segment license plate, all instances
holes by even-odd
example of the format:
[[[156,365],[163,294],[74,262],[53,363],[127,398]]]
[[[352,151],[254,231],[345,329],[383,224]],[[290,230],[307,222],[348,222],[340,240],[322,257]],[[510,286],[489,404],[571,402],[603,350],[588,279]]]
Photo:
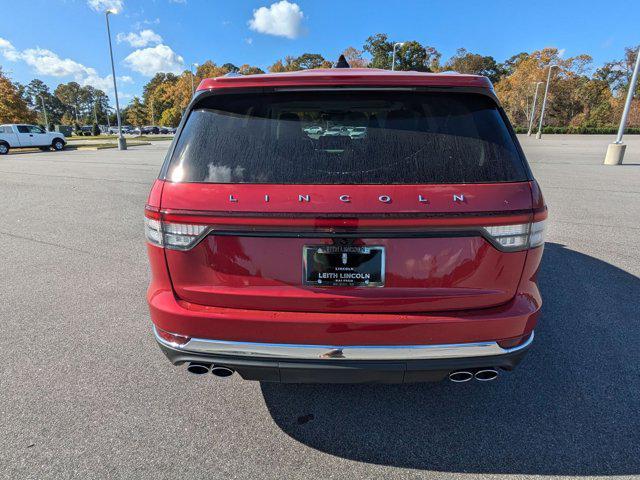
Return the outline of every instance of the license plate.
[[[351,246],[323,245],[321,246],[303,246],[303,263],[304,267],[303,280],[305,285],[324,286],[342,286],[357,287],[384,286],[384,276],[385,254],[384,247],[378,246]]]

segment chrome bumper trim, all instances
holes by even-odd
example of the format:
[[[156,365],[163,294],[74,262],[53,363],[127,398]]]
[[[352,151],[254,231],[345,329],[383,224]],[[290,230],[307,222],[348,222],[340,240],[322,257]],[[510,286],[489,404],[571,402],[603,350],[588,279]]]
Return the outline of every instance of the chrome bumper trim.
[[[201,354],[264,358],[287,360],[330,360],[393,361],[461,358],[502,355],[518,351],[526,348],[533,342],[534,333],[521,345],[508,349],[501,348],[497,342],[487,342],[452,344],[426,345],[376,346],[335,346],[261,343],[225,341],[193,338],[184,345],[178,345],[166,341],[159,336],[154,325],[153,329],[156,340],[163,345],[176,350]]]

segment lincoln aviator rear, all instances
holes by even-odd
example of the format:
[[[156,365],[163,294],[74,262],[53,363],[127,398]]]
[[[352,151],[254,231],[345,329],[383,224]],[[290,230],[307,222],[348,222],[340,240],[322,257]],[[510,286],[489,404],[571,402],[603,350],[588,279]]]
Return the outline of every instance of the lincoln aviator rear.
[[[358,382],[487,381],[517,366],[531,345],[542,302],[535,279],[543,251],[546,206],[513,131],[487,78],[480,76],[337,68],[290,73],[223,77],[203,80],[185,114],[145,208],[145,228],[152,276],[147,295],[155,338],[170,361],[196,374],[239,375],[244,379],[280,382]]]

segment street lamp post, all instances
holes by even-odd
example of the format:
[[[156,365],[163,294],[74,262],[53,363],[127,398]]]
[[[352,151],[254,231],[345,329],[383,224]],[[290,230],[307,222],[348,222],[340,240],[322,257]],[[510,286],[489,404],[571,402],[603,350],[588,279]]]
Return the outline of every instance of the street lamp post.
[[[194,80],[195,74],[193,68],[195,66],[197,70],[198,64],[196,63],[191,63],[190,65],[191,77],[192,97],[195,95],[195,89]]]
[[[534,122],[535,108],[536,106],[539,87],[543,82],[535,82],[536,88],[535,86],[535,91],[534,95],[533,100],[530,117],[529,126],[527,134],[527,135],[531,137],[533,124]]]
[[[119,103],[117,91],[117,86],[114,62],[113,57],[112,45],[110,31],[109,18],[109,14],[115,14],[118,12],[114,9],[110,9],[105,12],[106,23],[107,27],[108,38],[113,80],[117,119],[119,136],[118,137],[118,146],[119,150],[126,150],[127,148],[126,140],[123,135],[122,130],[121,116],[119,107]]]
[[[392,64],[392,66],[391,70],[393,71],[395,70],[396,54],[396,49],[399,45],[401,48],[404,44],[404,42],[397,42],[393,44]]]
[[[48,133],[49,129],[48,117],[47,115],[45,103],[44,98],[45,97],[41,96],[40,97],[42,104],[44,117],[45,125],[45,129]]]
[[[538,139],[540,139],[542,135],[542,131],[543,121],[545,110],[548,92],[550,82],[551,72],[552,68],[558,68],[558,65],[550,65],[548,68],[548,76],[545,88],[545,92],[544,94],[541,112],[538,131],[536,137]]]
[[[632,77],[630,82],[626,100],[618,131],[616,141],[608,146],[604,164],[609,165],[617,165],[622,164],[626,146],[622,141],[630,108],[637,84],[640,67],[640,48],[639,48],[636,55],[637,55]]]

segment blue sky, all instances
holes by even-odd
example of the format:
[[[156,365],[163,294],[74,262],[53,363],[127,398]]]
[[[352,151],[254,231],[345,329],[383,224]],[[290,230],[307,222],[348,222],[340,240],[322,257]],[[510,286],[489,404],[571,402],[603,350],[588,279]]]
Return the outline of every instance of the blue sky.
[[[13,80],[25,83],[38,77],[54,88],[58,83],[74,80],[110,91],[110,68],[103,10],[110,5],[122,10],[110,19],[117,73],[123,104],[140,93],[143,85],[157,69],[179,71],[193,62],[200,63],[208,59],[218,63],[251,64],[264,68],[288,54],[320,53],[333,61],[346,46],[361,48],[368,35],[384,31],[397,41],[414,40],[436,47],[446,60],[461,46],[472,52],[490,55],[501,61],[519,52],[553,46],[563,50],[566,57],[586,52],[594,58],[594,66],[623,57],[623,47],[640,44],[640,1],[620,1],[613,3],[598,1],[471,1],[295,0],[74,0],[0,0],[0,11],[9,12],[0,25],[0,64]]]

